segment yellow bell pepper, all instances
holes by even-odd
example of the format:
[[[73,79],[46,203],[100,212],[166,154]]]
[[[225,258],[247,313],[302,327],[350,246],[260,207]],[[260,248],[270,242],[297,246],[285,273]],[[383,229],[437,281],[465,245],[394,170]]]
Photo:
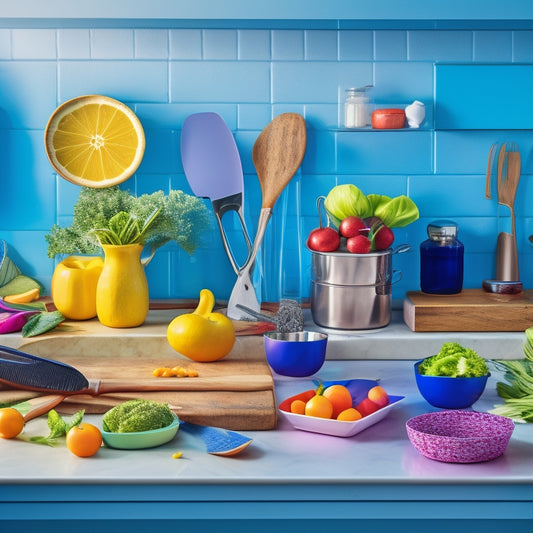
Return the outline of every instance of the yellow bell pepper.
[[[99,257],[71,256],[63,260],[56,266],[51,283],[51,293],[54,304],[59,311],[67,318],[75,320],[84,320],[96,317],[96,286],[104,265],[103,259]]]
[[[219,360],[224,357],[232,350],[235,340],[235,329],[231,320],[221,313],[213,312],[215,297],[209,289],[202,289],[200,293],[200,299],[197,307],[194,312],[180,315],[172,320],[167,329],[167,338],[172,348],[181,354],[195,361],[208,362]]]

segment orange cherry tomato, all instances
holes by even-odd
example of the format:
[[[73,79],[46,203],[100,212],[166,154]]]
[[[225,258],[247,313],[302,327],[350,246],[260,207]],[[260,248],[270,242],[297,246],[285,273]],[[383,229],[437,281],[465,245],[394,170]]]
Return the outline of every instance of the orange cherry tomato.
[[[68,449],[75,455],[79,457],[90,457],[97,453],[102,444],[102,436],[100,430],[94,425],[87,423],[81,423],[81,424],[70,429],[66,436],[66,444]]]
[[[337,417],[337,420],[342,421],[355,421],[361,419],[362,417],[361,413],[354,408],[348,408],[340,413]]]
[[[333,410],[333,406],[328,398],[322,395],[315,395],[309,400],[307,402],[305,406],[305,415],[328,419],[332,417]]]
[[[352,407],[353,401],[352,397],[348,389],[344,386],[339,384],[335,384],[328,387],[324,389],[323,394],[324,397],[328,398],[333,406],[333,412],[332,417],[336,419],[341,412]]]
[[[300,414],[305,414],[305,408],[306,404],[303,400],[297,399],[292,402],[290,407],[291,413]]]
[[[24,425],[24,419],[22,414],[14,408],[9,407],[0,409],[0,437],[6,439],[14,438],[22,432]]]

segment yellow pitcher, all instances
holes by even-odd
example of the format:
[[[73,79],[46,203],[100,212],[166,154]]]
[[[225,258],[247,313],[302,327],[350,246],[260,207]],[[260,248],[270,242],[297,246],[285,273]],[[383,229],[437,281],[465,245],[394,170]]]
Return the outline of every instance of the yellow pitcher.
[[[144,269],[140,257],[143,248],[142,244],[130,244],[126,245],[102,245],[105,256],[104,266],[97,285],[96,294],[96,310],[99,321],[106,326],[116,328],[123,328],[140,326],[145,320],[149,310],[149,300],[148,285]]]

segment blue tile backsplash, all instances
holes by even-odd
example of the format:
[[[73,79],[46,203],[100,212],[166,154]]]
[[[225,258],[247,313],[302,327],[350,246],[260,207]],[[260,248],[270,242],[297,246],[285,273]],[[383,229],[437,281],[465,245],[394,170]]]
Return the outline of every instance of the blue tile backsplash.
[[[159,190],[181,189],[191,193],[183,172],[179,149],[181,125],[189,113],[217,111],[233,130],[243,165],[245,186],[245,214],[251,235],[255,233],[262,197],[250,153],[257,136],[273,117],[284,112],[297,112],[305,116],[308,132],[307,152],[300,170],[276,204],[255,271],[255,283],[262,300],[275,301],[282,297],[308,298],[310,280],[310,254],[305,247],[306,235],[319,224],[315,199],[340,183],[354,183],[366,193],[410,196],[420,208],[420,220],[396,231],[396,242],[412,244],[412,251],[394,257],[394,268],[403,272],[392,293],[397,306],[407,290],[419,290],[419,243],[425,239],[426,224],[436,218],[453,218],[460,226],[459,238],[465,243],[465,288],[479,288],[483,279],[494,277],[496,236],[509,216],[484,194],[487,157],[492,142],[517,141],[522,155],[522,176],[516,202],[521,277],[527,289],[533,285],[533,254],[526,238],[533,232],[533,215],[529,179],[532,172],[533,116],[522,130],[435,129],[436,65],[441,63],[482,64],[533,64],[533,31],[489,30],[200,29],[78,28],[36,29],[20,27],[0,30],[0,138],[2,149],[0,238],[8,242],[10,256],[26,274],[37,277],[48,289],[56,261],[47,258],[45,236],[55,222],[68,226],[80,188],[55,175],[45,155],[43,139],[46,122],[57,106],[70,98],[86,94],[104,94],[126,103],[138,114],[146,133],[146,155],[136,174],[122,186],[137,194]],[[220,300],[228,298],[236,278],[227,259],[213,218],[212,230],[203,236],[201,247],[191,257],[172,243],[159,250],[147,269],[151,298],[196,298],[201,288],[210,288]],[[377,105],[403,106],[417,99],[426,104],[426,120],[420,131],[342,131],[342,103],[346,87],[374,84],[372,95]],[[238,222],[229,213],[223,221],[239,254],[245,251]],[[485,88],[494,95],[494,106],[507,106],[505,80],[498,86]],[[460,96],[462,79],[453,80]]]

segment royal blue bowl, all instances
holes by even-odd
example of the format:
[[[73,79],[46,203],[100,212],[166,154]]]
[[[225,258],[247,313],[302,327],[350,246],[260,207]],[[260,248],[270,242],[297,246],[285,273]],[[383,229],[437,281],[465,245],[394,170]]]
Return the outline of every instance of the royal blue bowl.
[[[275,331],[264,333],[264,343],[266,358],[269,365],[277,374],[292,377],[307,377],[317,372],[322,366],[326,358],[327,334],[315,332],[306,331],[283,333]]]
[[[472,406],[481,396],[485,388],[490,373],[484,376],[478,377],[461,377],[431,376],[423,375],[418,372],[418,368],[422,361],[420,359],[414,366],[416,383],[421,394],[428,403],[437,408],[450,409],[464,409]]]

